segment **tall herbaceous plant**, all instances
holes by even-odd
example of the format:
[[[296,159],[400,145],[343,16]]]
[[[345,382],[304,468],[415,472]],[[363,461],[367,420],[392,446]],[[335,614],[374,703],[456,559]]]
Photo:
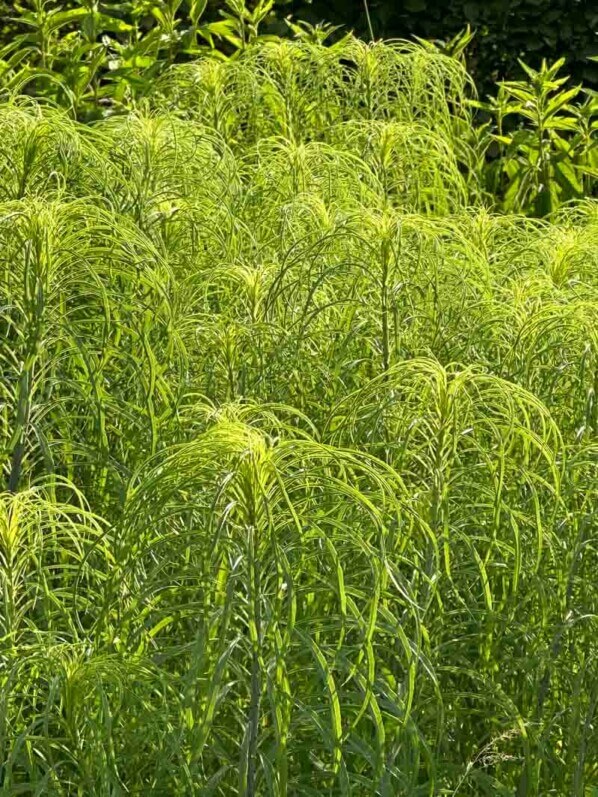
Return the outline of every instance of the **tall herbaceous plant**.
[[[364,44],[349,37],[334,46],[288,41],[249,45],[231,61],[208,59],[174,67],[156,83],[150,105],[83,128],[63,113],[14,96],[0,106],[0,590],[0,792],[7,795],[410,795],[591,795],[598,792],[598,514],[598,211],[594,201],[577,202],[544,221],[488,212],[475,178],[476,155],[467,143],[469,79],[460,62],[433,48],[399,42]]]

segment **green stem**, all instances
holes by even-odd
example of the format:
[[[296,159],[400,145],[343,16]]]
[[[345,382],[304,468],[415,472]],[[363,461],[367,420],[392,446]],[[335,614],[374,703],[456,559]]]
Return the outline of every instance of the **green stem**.
[[[363,0],[364,7],[367,21],[370,39],[373,43],[375,37],[374,36],[373,26],[369,9],[368,0]]]

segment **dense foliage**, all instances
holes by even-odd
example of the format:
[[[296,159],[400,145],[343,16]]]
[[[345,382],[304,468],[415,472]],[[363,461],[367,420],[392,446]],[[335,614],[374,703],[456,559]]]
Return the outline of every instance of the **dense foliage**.
[[[26,0],[30,5],[16,6],[15,16],[8,17],[3,33],[5,44],[0,50],[0,90],[7,96],[24,93],[68,110],[75,118],[87,122],[132,110],[154,95],[156,84],[174,64],[188,63],[200,54],[214,59],[239,58],[246,48],[263,41],[283,43],[283,37],[262,31],[274,17],[274,0],[260,0],[249,5],[245,0],[229,0],[211,5],[203,0],[184,3],[179,0],[136,0],[131,4],[100,5],[90,1]],[[557,209],[562,203],[594,194],[598,172],[598,96],[591,90],[572,83],[568,75],[561,75],[565,58],[550,64],[543,60],[538,70],[518,61],[525,80],[501,82],[480,102],[471,82],[467,87],[469,107],[479,109],[474,118],[461,119],[460,165],[473,172],[489,206],[541,217]],[[476,35],[468,28],[443,42],[421,41],[423,48],[455,59],[462,69]],[[331,43],[339,32],[328,24],[286,19],[286,30],[301,42]],[[242,105],[252,101],[252,80],[238,85],[232,93]],[[222,75],[235,75],[235,69],[222,71]],[[337,50],[343,47],[346,37],[337,42]]]
[[[576,79],[598,88],[598,68],[586,59],[598,53],[598,7],[593,0],[366,0],[296,0],[292,0],[290,8],[298,17],[315,20],[324,19],[353,28],[365,38],[373,31],[375,37],[409,37],[414,35],[429,39],[443,39],[458,32],[468,23],[477,33],[471,53],[471,67],[480,86],[486,91],[495,79],[517,79],[521,74],[517,60],[525,55],[537,65],[542,58],[549,60],[566,57],[568,69],[572,71]],[[369,23],[366,11],[366,5],[369,11]]]
[[[323,19],[339,27],[332,34],[338,38],[354,29],[364,39],[414,38],[445,41],[469,25],[475,34],[468,51],[469,68],[482,94],[493,93],[496,80],[524,78],[518,59],[525,56],[536,69],[544,58],[552,63],[562,56],[575,80],[594,88],[598,87],[598,66],[590,59],[598,54],[598,9],[592,0],[373,0],[153,0],[20,0],[16,3],[0,0],[0,86],[17,82],[30,93],[53,91],[74,103],[80,114],[98,114],[98,103],[124,103],[132,96],[141,96],[154,79],[172,62],[189,60],[207,49],[230,56],[259,36],[288,36],[298,23],[289,24],[290,17],[320,25]]]
[[[133,100],[146,94],[156,77],[177,59],[193,57],[208,49],[216,51],[215,44],[227,40],[235,46],[242,46],[247,22],[251,22],[254,15],[245,9],[245,3],[232,1],[223,4],[225,9],[237,8],[238,14],[208,22],[204,21],[207,0],[195,0],[184,4],[179,0],[134,0],[130,3],[99,3],[94,0],[27,0],[13,6],[11,15],[6,3],[3,10],[0,0],[0,11],[4,10],[0,52],[0,86],[47,99],[73,109],[79,118],[88,119],[125,107]],[[262,17],[258,9],[257,20]]]
[[[251,44],[230,61],[207,58],[176,66],[154,81],[150,106],[83,126],[63,111],[17,96],[0,106],[0,444],[4,490],[0,498],[0,786],[3,794],[92,795],[569,795],[587,797],[598,791],[598,544],[598,206],[581,199],[543,220],[488,212],[470,139],[469,79],[460,60],[428,46],[362,43],[351,37],[330,48],[309,41]]]

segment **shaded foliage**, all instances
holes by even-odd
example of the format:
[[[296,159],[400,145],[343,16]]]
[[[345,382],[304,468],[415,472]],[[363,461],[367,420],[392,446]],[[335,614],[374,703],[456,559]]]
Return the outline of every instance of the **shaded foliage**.
[[[521,78],[518,59],[522,57],[537,68],[542,58],[553,61],[560,57],[566,57],[568,71],[594,88],[598,88],[598,67],[586,59],[598,53],[598,8],[593,0],[456,0],[369,0],[368,5],[375,37],[419,37],[444,40],[468,24],[478,33],[470,52],[470,68],[482,92],[486,92],[496,80]],[[314,22],[322,19],[354,29],[363,37],[370,36],[363,0],[294,0],[288,5],[294,15]]]

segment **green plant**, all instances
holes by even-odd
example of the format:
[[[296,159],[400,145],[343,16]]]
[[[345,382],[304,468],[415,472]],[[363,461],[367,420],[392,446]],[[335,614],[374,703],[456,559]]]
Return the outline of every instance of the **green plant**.
[[[565,88],[568,77],[557,77],[564,63],[562,59],[549,66],[544,62],[538,72],[520,61],[528,77],[527,81],[501,82],[496,99],[476,105],[494,116],[497,130],[491,137],[498,146],[498,155],[488,169],[491,192],[502,197],[502,207],[508,211],[526,211],[539,216],[552,212],[562,203],[588,194],[597,175],[598,157],[596,130],[597,105],[595,96],[590,91],[582,104],[574,102],[583,93],[580,86]],[[523,121],[513,129],[512,116]]]
[[[247,6],[246,0],[226,0],[226,10],[220,12],[225,20],[229,22],[236,36],[232,40],[236,47],[243,49],[249,44],[258,40],[260,24],[270,15],[274,5],[274,0],[258,0],[253,9]]]
[[[597,521],[598,481],[598,207],[592,198],[569,202],[544,219],[488,209],[469,169],[475,156],[463,132],[470,129],[469,82],[456,40],[450,54],[425,44],[342,41],[324,45],[323,31],[305,29],[297,41],[262,38],[258,29],[232,59],[203,58],[167,69],[137,109],[81,125],[69,113],[28,97],[13,97],[0,108],[0,573],[0,793],[10,795],[338,795],[566,795],[585,797],[598,787]]]
[[[129,5],[118,3],[107,7],[92,0],[61,3],[54,0],[25,0],[23,5],[17,4],[14,10],[19,15],[12,18],[15,31],[0,49],[0,78],[4,89],[18,93],[26,91],[60,104],[72,110],[79,118],[92,119],[109,110],[117,110],[130,101],[147,93],[154,79],[181,54],[192,56],[214,48],[215,39],[232,38],[235,28],[231,21],[202,21],[208,2],[197,0],[185,5],[179,0],[137,0]]]

